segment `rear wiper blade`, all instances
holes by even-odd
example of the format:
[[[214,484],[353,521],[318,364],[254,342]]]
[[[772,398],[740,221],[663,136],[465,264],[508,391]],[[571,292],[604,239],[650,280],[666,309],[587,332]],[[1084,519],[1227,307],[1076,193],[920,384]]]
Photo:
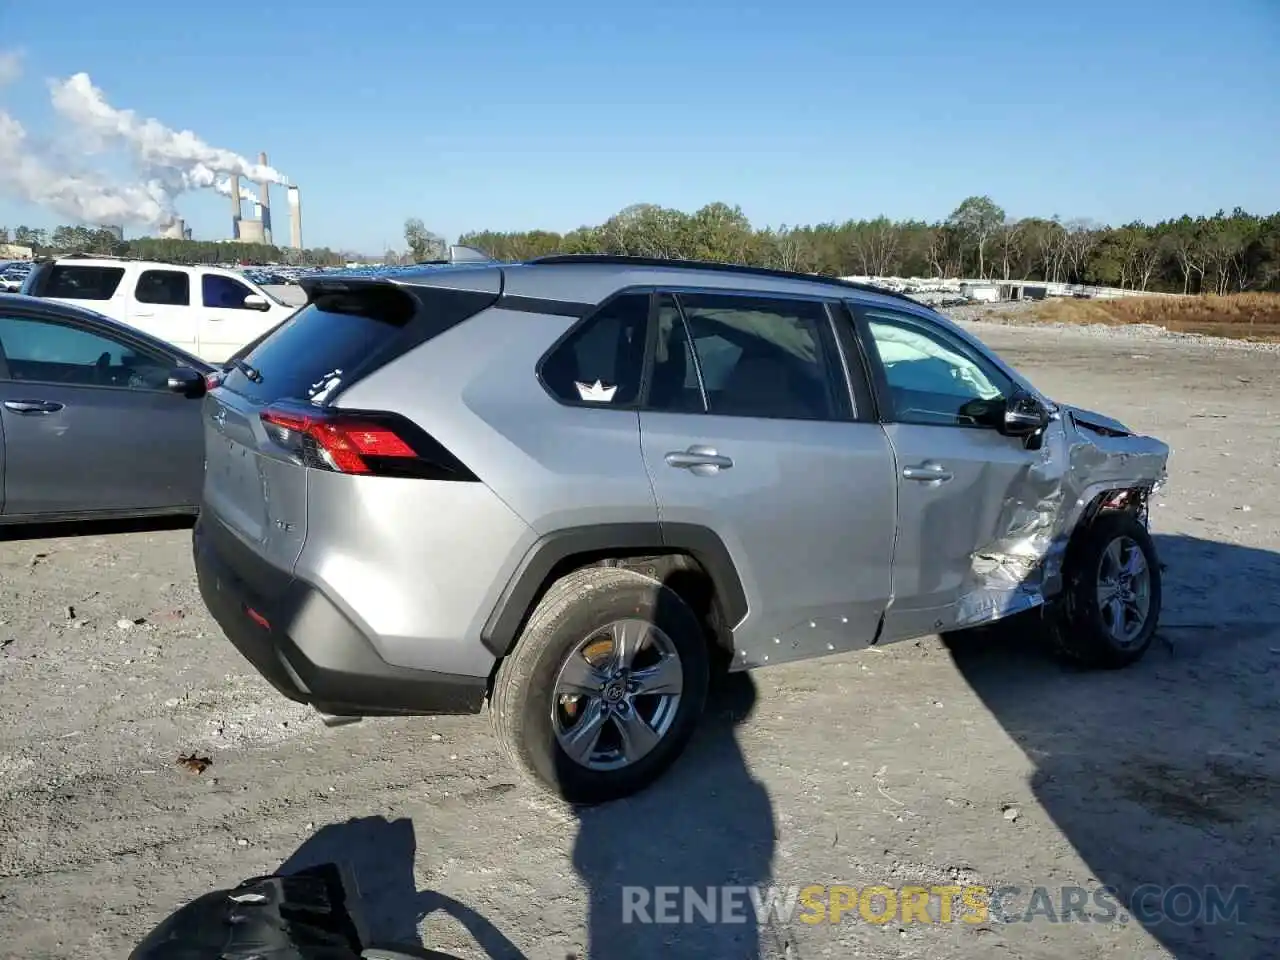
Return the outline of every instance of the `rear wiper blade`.
[[[244,360],[240,358],[232,358],[226,364],[233,367],[241,372],[251,381],[259,384],[263,382],[262,374]]]

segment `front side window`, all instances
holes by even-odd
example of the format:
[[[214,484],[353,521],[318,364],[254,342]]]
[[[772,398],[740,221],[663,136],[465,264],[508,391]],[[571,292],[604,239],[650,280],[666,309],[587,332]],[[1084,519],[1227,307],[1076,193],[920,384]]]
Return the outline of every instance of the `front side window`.
[[[1001,403],[1012,394],[1013,383],[1007,376],[977,352],[924,319],[884,311],[868,310],[865,315],[872,342],[884,369],[893,408],[894,419],[900,422],[930,425],[989,425],[995,423]]]
[[[622,294],[609,302],[578,328],[543,361],[540,372],[547,389],[559,400],[570,403],[617,407],[633,404],[638,396],[643,365],[650,301],[648,293]]]
[[[232,309],[252,309],[245,306],[245,299],[254,292],[245,285],[229,277],[212,274],[205,274],[202,279],[202,298],[204,307]]]
[[[7,363],[9,379],[16,381],[65,384],[79,386],[110,386],[137,389],[165,389],[172,364],[166,358],[142,351],[125,342],[73,326],[33,319],[0,316],[0,348]]]
[[[185,271],[155,270],[145,270],[139,277],[135,290],[135,300],[140,303],[159,305],[190,306],[190,277]]]
[[[807,420],[842,420],[846,409],[845,390],[824,303],[814,301],[782,299],[735,294],[682,294],[662,298],[659,314],[659,354],[656,358],[648,405],[653,409],[680,413],[702,408],[714,415]],[[670,369],[664,369],[663,343]],[[687,342],[692,353],[682,353]],[[696,358],[696,368],[687,358]]]

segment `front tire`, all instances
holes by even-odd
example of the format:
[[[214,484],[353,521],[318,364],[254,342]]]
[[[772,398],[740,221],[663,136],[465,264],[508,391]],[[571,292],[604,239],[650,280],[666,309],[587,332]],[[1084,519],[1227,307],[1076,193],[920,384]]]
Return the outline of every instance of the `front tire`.
[[[1141,659],[1152,644],[1158,625],[1162,599],[1161,568],[1152,538],[1138,517],[1126,511],[1102,515],[1080,534],[1080,540],[1071,547],[1064,569],[1065,586],[1061,608],[1050,624],[1050,635],[1059,653],[1087,667],[1106,669],[1125,668]]]
[[[602,804],[640,791],[659,778],[684,750],[705,707],[709,675],[708,645],[696,614],[673,590],[656,580],[623,568],[593,567],[574,571],[553,584],[536,608],[514,650],[498,667],[491,704],[494,729],[505,757],[524,778],[574,804]]]

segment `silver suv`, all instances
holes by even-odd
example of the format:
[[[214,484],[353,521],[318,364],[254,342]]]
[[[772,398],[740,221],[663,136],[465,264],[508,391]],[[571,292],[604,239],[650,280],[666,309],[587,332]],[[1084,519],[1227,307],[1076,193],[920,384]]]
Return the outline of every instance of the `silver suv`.
[[[695,728],[714,669],[743,670],[977,626],[1035,608],[1062,652],[1103,668],[1133,663],[1151,644],[1161,601],[1160,567],[1147,528],[1147,496],[1164,478],[1169,447],[1105,417],[1052,402],[964,330],[909,298],[823,277],[725,265],[603,256],[560,256],[523,263],[422,267],[392,277],[304,279],[309,305],[234,360],[205,401],[207,469],[194,553],[204,600],[233,643],[284,695],[336,716],[479,712],[487,701],[503,750],[521,773],[572,802],[602,802],[648,785],[680,754]]]

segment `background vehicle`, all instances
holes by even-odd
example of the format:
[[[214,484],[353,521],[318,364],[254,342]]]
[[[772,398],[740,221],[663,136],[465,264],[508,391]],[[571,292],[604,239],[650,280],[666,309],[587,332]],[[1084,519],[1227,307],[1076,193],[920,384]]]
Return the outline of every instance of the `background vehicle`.
[[[228,359],[235,351],[279,323],[296,309],[236,272],[222,268],[81,255],[70,256],[38,262],[22,286],[22,293],[89,308],[172,344],[213,364]]]
[[[683,749],[701,713],[712,666],[747,669],[983,624],[1052,602],[1061,648],[1092,665],[1121,666],[1142,655],[1154,634],[1160,603],[1159,565],[1145,525],[1145,495],[1163,476],[1169,448],[1104,417],[1052,403],[969,334],[913,300],[834,280],[769,270],[617,257],[550,257],[528,263],[439,268],[380,279],[304,279],[311,303],[243,355],[205,402],[208,468],[193,545],[203,598],[231,640],[283,694],[329,713],[353,715],[478,711],[487,697],[505,754],[522,773],[575,802],[618,798],[653,781]]]
[[[213,367],[175,347],[108,318],[76,307],[16,294],[0,298],[0,463],[3,467],[3,493],[0,499],[0,522],[11,523],[193,513],[198,509],[204,458],[200,403]]]

